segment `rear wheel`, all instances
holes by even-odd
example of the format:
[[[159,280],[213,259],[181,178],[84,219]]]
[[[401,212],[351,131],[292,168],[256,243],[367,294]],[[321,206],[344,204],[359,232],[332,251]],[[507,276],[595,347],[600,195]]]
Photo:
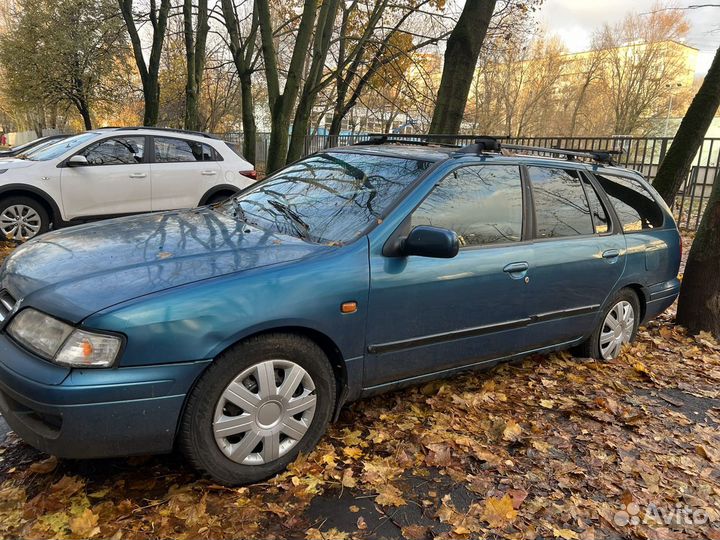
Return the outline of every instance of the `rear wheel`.
[[[335,402],[335,382],[332,369],[323,351],[312,341],[296,335],[268,334],[241,343],[218,357],[203,375],[190,396],[182,422],[180,437],[181,449],[195,467],[206,472],[217,481],[229,485],[257,482],[282,471],[299,453],[311,450],[322,435],[330,419]]]
[[[37,235],[49,231],[49,215],[43,205],[36,200],[29,197],[19,196],[12,196],[0,201],[0,235],[9,240],[27,240]]]
[[[619,355],[624,344],[634,342],[639,324],[641,311],[638,298],[635,292],[629,289],[622,289],[613,298],[605,310],[598,326],[588,340],[581,345],[574,351],[578,356],[589,357],[607,361],[612,360]]]
[[[226,200],[231,197],[234,193],[227,192],[223,192],[210,196],[206,204],[210,205],[222,202]]]

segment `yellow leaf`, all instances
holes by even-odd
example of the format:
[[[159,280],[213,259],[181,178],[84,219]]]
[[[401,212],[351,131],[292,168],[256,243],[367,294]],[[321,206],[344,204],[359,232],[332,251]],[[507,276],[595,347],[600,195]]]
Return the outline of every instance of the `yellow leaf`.
[[[390,484],[388,484],[378,489],[379,493],[375,500],[378,505],[383,506],[402,506],[406,504],[406,502],[402,497],[401,491]]]
[[[548,409],[552,409],[554,406],[554,401],[549,399],[541,399],[540,402],[541,407]]]
[[[553,527],[553,534],[555,538],[562,538],[565,540],[578,540],[579,538],[578,534],[572,530],[566,529],[557,529]]]
[[[507,441],[514,441],[518,439],[522,433],[522,429],[518,423],[513,420],[509,420],[507,423],[503,432],[503,439]]]
[[[30,472],[38,474],[47,474],[55,470],[58,464],[58,460],[56,456],[51,456],[44,460],[36,462],[31,464],[29,468]]]
[[[341,482],[343,486],[348,488],[352,488],[356,487],[358,479],[354,478],[352,469],[347,469],[343,471]]]
[[[484,510],[481,519],[487,522],[492,528],[503,528],[514,520],[517,516],[517,512],[513,507],[512,498],[506,494],[501,498],[490,497],[486,500]]]
[[[101,530],[97,526],[99,516],[95,514],[89,509],[85,509],[81,514],[69,520],[69,526],[74,536],[82,538],[90,538],[98,534]]]
[[[349,447],[345,447],[343,450],[343,454],[348,457],[352,459],[357,459],[361,457],[363,453],[361,449],[353,446]]]

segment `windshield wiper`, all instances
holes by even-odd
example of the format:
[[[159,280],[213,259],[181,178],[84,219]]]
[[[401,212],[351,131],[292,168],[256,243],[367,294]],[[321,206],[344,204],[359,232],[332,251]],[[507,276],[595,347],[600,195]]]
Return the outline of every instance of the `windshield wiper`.
[[[302,239],[309,239],[310,235],[309,230],[309,225],[294,211],[287,205],[276,200],[272,199],[268,199],[267,202],[289,220]]]

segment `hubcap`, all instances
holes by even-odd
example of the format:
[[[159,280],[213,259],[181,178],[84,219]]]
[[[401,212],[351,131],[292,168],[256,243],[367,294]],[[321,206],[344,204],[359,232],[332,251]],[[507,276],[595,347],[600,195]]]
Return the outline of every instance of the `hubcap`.
[[[615,358],[619,353],[624,343],[628,343],[631,339],[635,323],[634,310],[631,304],[627,301],[623,300],[615,305],[607,315],[604,321],[600,336],[600,351],[603,358],[609,360]]]
[[[260,362],[244,370],[224,390],[216,406],[213,424],[214,437],[220,449],[230,460],[246,465],[257,465],[269,463],[287,454],[302,438],[310,426],[315,413],[316,404],[315,385],[309,373],[294,362],[279,359]]]
[[[34,236],[39,231],[42,224],[41,219],[37,212],[29,206],[19,204],[7,207],[0,215],[0,230],[6,238],[26,240]]]

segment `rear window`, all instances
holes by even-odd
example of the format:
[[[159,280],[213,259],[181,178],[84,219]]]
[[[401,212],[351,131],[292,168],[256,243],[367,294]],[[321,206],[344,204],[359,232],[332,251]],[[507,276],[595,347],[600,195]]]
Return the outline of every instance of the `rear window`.
[[[604,174],[594,174],[608,196],[613,206],[625,232],[630,232],[659,227],[663,225],[664,217],[662,210],[649,192],[639,181],[629,178]]]

